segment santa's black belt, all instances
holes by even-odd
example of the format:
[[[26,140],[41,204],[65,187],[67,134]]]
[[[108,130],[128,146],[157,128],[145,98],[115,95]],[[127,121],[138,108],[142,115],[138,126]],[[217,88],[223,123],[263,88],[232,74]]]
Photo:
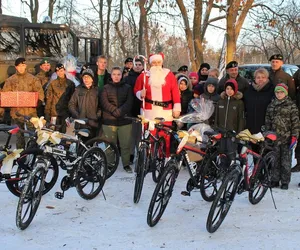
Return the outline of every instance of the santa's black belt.
[[[168,101],[155,101],[145,98],[145,102],[151,103],[152,104],[156,106],[164,107],[164,108],[168,107],[168,105],[173,103],[172,100]]]

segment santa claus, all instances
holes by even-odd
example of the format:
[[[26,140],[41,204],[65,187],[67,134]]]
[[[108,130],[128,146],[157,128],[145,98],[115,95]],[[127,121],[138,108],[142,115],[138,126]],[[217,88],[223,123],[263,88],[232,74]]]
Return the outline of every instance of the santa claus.
[[[149,62],[151,67],[149,71],[144,72],[137,77],[136,83],[134,89],[134,93],[140,100],[144,100],[144,107],[142,107],[145,118],[152,120],[157,117],[162,117],[168,122],[173,122],[173,117],[177,118],[180,114],[181,110],[180,94],[176,79],[173,73],[168,69],[162,67],[164,58],[163,52],[158,54],[153,54],[149,56]],[[146,73],[146,79],[144,76]],[[145,78],[146,80],[144,83]]]

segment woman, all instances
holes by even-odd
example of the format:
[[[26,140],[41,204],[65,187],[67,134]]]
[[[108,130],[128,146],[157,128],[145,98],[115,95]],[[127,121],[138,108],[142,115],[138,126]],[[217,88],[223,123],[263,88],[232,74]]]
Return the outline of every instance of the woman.
[[[246,128],[253,134],[261,132],[261,128],[265,123],[265,118],[267,107],[270,103],[274,96],[274,85],[270,82],[269,77],[269,72],[264,68],[258,68],[254,73],[254,83],[251,84],[247,90],[244,95],[244,100],[246,120]]]
[[[188,78],[186,77],[181,77],[178,79],[179,91],[180,89],[181,103],[181,114],[179,115],[183,115],[187,114],[188,105],[189,103],[193,97],[193,93],[191,90],[191,84]]]
[[[124,170],[129,173],[132,173],[132,169],[129,165],[130,161],[130,154],[132,122],[131,120],[125,118],[124,119],[125,115],[130,116],[131,114],[133,99],[133,95],[132,91],[131,86],[121,81],[122,77],[122,70],[118,67],[114,67],[111,72],[111,81],[106,86],[105,84],[101,93],[101,105],[103,114],[102,119],[102,124],[104,136],[110,141],[117,144],[117,140],[119,140],[121,152],[121,157],[123,165]]]

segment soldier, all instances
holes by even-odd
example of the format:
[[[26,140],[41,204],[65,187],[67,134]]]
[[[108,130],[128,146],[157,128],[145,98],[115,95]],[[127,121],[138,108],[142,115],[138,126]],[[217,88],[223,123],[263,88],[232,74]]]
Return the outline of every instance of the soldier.
[[[122,74],[123,78],[127,76],[128,76],[129,73],[133,67],[133,58],[129,57],[124,61],[124,68]]]
[[[296,146],[299,132],[299,118],[298,109],[295,103],[291,99],[288,95],[288,87],[283,83],[279,83],[275,88],[275,95],[276,97],[268,106],[265,119],[265,124],[266,130],[274,131],[277,135],[277,145],[275,149],[277,158],[275,162],[272,172],[272,181],[271,183],[272,187],[279,187],[279,182],[281,182],[281,189],[287,190],[290,181],[291,175],[292,149]]]
[[[26,69],[27,65],[26,64],[25,58],[18,58],[15,62],[15,67],[17,72],[6,80],[2,91],[5,92],[15,91],[38,92],[39,96],[39,101],[41,104],[44,100],[44,93],[39,79],[27,72]],[[10,114],[12,118],[12,123],[17,125],[22,128],[24,128],[24,121],[16,116],[17,111],[23,115],[33,116],[37,116],[37,108],[20,108],[11,108]],[[17,133],[17,139],[16,148],[20,149],[25,147],[25,143],[24,136],[21,135],[21,133]]]
[[[275,54],[271,56],[269,60],[271,63],[271,67],[272,69],[269,77],[272,82],[275,86],[279,83],[283,83],[287,85],[289,90],[288,92],[290,97],[294,100],[295,98],[296,92],[295,85],[291,76],[285,72],[283,70],[281,67],[283,64],[283,56],[280,54]]]

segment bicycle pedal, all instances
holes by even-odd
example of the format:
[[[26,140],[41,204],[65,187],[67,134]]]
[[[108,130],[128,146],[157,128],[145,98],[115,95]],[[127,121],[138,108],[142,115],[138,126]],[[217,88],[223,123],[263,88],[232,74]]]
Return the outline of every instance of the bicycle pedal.
[[[55,192],[55,198],[59,199],[63,199],[64,197],[64,193],[62,192]]]
[[[181,195],[186,196],[190,196],[190,192],[186,191],[182,191],[181,194]]]

